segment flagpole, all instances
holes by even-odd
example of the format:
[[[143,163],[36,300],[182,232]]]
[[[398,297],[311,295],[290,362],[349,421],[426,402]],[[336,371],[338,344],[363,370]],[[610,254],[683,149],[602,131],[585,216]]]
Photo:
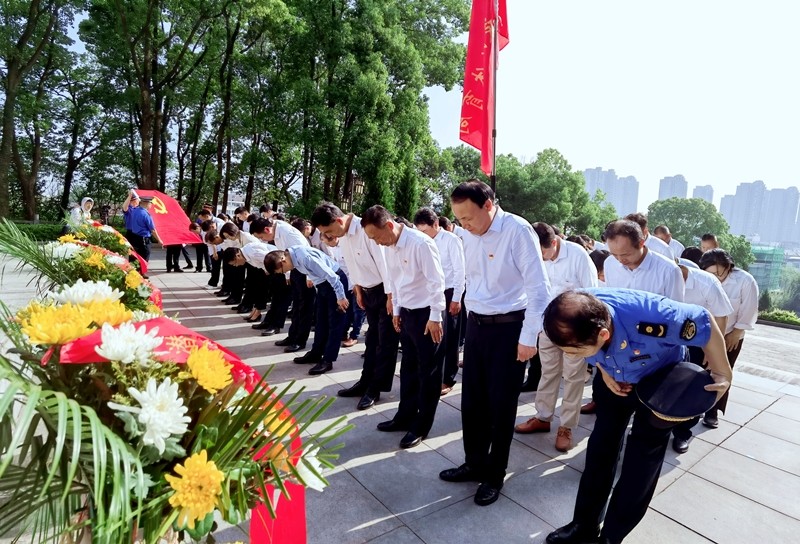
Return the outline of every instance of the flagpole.
[[[495,194],[495,199],[497,195],[496,186],[496,135],[497,93],[497,61],[499,52],[498,45],[498,0],[492,0],[494,9],[493,18],[493,35],[492,39],[493,63],[492,69],[493,73],[492,81],[493,91],[493,95],[492,106],[493,110],[492,121],[493,126],[491,127],[492,133],[492,171],[490,177],[490,185],[492,190]]]

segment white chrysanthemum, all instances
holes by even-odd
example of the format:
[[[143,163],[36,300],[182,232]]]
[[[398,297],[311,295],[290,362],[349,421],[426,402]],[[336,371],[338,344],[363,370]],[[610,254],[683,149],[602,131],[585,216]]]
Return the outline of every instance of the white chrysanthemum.
[[[128,260],[118,255],[109,254],[104,257],[107,262],[112,265],[116,266],[120,266],[128,263]]]
[[[319,448],[314,448],[303,455],[301,461],[297,463],[296,469],[301,480],[307,487],[320,492],[328,485],[321,477],[322,471],[322,465],[317,456]],[[309,469],[306,463],[312,466],[314,471]]]
[[[136,323],[162,317],[167,317],[160,314],[147,312],[141,310],[133,310],[133,317],[132,322]]]
[[[104,226],[99,227],[99,229],[105,232],[114,233],[115,231],[116,230],[112,227],[107,225],[102,225]]]
[[[70,303],[77,304],[81,304],[93,301],[112,300],[117,300],[121,299],[124,293],[110,286],[108,280],[96,281],[85,281],[79,278],[72,286],[61,286],[60,290],[56,292],[51,292],[47,295],[55,301],[62,304]]]
[[[72,243],[63,243],[53,242],[45,245],[45,250],[52,254],[53,259],[65,260],[72,259],[77,254],[84,249],[83,246]]]
[[[147,332],[144,325],[137,329],[130,321],[116,328],[106,323],[102,326],[101,337],[102,341],[100,346],[95,347],[96,353],[109,360],[127,364],[136,363],[142,365],[147,365],[155,350],[163,341],[163,337],[158,337],[158,326]]]
[[[149,298],[152,293],[152,289],[147,285],[144,282],[137,287],[137,294],[142,298]]]
[[[129,394],[139,403],[141,407],[131,407],[109,402],[108,406],[114,410],[130,412],[136,414],[138,422],[145,426],[145,433],[143,437],[143,444],[154,446],[162,455],[166,447],[165,441],[172,435],[180,436],[187,432],[187,425],[192,419],[186,415],[187,409],[179,395],[177,383],[172,383],[169,377],[159,385],[154,378],[149,378],[145,391],[140,391],[134,388],[128,389]]]

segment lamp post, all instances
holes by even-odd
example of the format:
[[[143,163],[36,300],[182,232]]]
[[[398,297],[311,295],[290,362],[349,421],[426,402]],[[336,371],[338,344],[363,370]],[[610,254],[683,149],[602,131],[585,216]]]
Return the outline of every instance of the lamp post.
[[[353,186],[350,192],[349,205],[349,211],[353,213],[354,195],[357,195],[359,198],[363,195],[365,187],[363,180],[359,177],[354,177],[353,182]]]

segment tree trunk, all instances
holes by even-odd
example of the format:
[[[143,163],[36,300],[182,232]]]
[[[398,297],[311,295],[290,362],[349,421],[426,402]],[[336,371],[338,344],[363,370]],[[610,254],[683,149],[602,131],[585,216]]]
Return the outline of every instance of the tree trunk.
[[[257,159],[260,146],[261,134],[257,132],[253,134],[253,138],[251,148],[250,167],[245,195],[244,207],[250,209],[254,187],[255,176],[257,168]]]
[[[19,81],[19,75],[16,70],[12,70],[14,62],[10,63],[7,75],[5,101],[3,109],[2,134],[0,138],[0,217],[6,218],[10,216],[8,174],[11,167],[12,155],[12,144],[14,136],[15,126],[15,121],[14,112]]]

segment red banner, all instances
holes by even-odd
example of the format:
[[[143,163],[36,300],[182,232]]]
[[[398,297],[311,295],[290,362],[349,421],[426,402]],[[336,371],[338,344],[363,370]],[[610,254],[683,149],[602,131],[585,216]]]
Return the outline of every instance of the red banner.
[[[155,225],[160,240],[163,245],[194,244],[203,242],[199,236],[189,230],[190,220],[178,202],[173,198],[158,191],[152,190],[136,189],[138,196],[152,196],[153,200],[150,206],[149,211]]]
[[[460,126],[460,139],[481,151],[481,170],[491,176],[494,164],[494,152],[493,133],[495,126],[495,73],[497,52],[505,47],[509,41],[505,0],[473,0],[466,60]]]

